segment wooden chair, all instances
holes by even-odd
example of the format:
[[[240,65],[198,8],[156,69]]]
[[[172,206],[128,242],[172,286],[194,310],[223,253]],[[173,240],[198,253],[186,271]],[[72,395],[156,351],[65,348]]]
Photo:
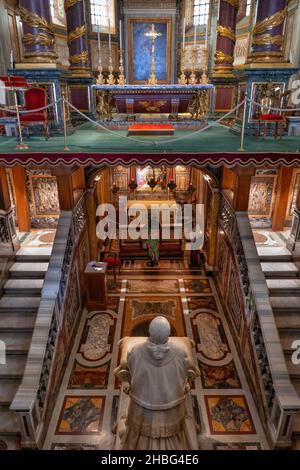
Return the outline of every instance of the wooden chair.
[[[274,139],[277,140],[278,136],[278,127],[280,130],[280,141],[282,141],[283,133],[283,129],[287,126],[286,113],[280,111],[276,112],[270,110],[270,112],[262,112],[259,116],[258,122],[257,137],[260,137],[260,132],[261,124],[263,124],[263,140],[267,139],[266,138],[268,124],[275,124],[274,133]],[[279,103],[278,107],[281,108],[283,107],[284,98],[288,97],[291,91],[288,91],[279,95]],[[272,107],[277,107],[273,105]]]
[[[32,110],[39,109],[47,105],[47,98],[46,91],[42,88],[34,87],[24,91],[24,97],[25,103],[24,110],[28,111]],[[49,136],[49,129],[48,116],[47,109],[35,112],[31,112],[23,114],[20,114],[20,120],[22,125],[27,126],[39,124],[43,124],[44,130],[45,140],[48,140]]]

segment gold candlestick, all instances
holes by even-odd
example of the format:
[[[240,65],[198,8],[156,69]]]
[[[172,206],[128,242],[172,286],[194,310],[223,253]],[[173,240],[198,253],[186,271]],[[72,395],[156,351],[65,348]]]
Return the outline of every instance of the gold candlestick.
[[[108,71],[109,69],[109,74],[107,82],[108,85],[114,85],[115,83],[115,79],[113,73],[113,64],[112,59],[111,50],[110,48],[109,55],[109,64]]]
[[[203,72],[201,78],[201,84],[207,84],[209,83],[209,79],[206,73],[208,68],[207,59],[208,61],[208,50],[206,47],[204,50],[204,67]]]
[[[126,78],[124,74],[123,57],[123,49],[120,49],[120,64],[119,68],[120,74],[118,80],[118,84],[122,86],[126,84]]]
[[[96,85],[104,85],[105,83],[105,79],[102,72],[103,72],[102,62],[100,49],[98,49],[98,70],[99,72],[96,83],[98,84]]]
[[[181,51],[181,74],[179,78],[178,83],[182,85],[186,85],[187,83],[187,81],[185,73],[185,49],[184,47]]]
[[[196,58],[197,49],[193,48],[192,53],[192,71],[191,75],[189,79],[189,83],[190,85],[194,85],[197,84],[197,80],[195,72]]]

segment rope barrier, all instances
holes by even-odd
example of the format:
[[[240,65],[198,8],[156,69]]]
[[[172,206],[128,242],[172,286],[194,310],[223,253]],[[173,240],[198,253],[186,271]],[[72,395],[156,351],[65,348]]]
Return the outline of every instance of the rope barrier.
[[[156,146],[160,144],[172,143],[192,137],[201,133],[207,130],[214,125],[210,124],[203,128],[190,133],[190,134],[172,139],[160,141],[151,141],[151,142],[133,138],[129,136],[125,136],[104,126],[99,122],[92,119],[80,111],[66,99],[64,99],[65,103],[73,109],[80,115],[93,124],[98,126],[108,133],[119,136],[119,137],[146,145],[152,145]],[[237,111],[245,102],[244,100],[223,116],[214,122],[219,125],[221,121],[225,119],[231,114]]]
[[[19,110],[19,111],[6,108],[0,107],[0,111],[2,111],[15,114],[28,114],[42,111],[47,109],[59,103],[62,99],[63,98],[58,98],[60,99],[56,100],[49,104],[43,107],[31,110]]]
[[[269,110],[280,112],[284,112],[286,111],[291,112],[300,111],[300,108],[278,108],[266,106],[262,105],[262,104],[255,101],[253,99],[247,98],[247,100],[248,102],[253,104],[261,108],[266,108]]]

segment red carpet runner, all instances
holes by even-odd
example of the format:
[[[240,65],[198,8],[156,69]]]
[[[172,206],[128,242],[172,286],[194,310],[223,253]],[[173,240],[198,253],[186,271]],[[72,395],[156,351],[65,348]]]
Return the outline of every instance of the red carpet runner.
[[[170,124],[148,124],[142,123],[144,124],[135,124],[131,125],[128,129],[128,135],[174,135],[175,128]]]

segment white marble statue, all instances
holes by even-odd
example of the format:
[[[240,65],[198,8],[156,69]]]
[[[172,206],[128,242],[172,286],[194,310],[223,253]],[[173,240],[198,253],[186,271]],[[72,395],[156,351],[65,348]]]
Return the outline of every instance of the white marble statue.
[[[120,366],[115,370],[115,374],[123,383],[117,427],[117,435],[116,448],[124,450],[198,450],[197,427],[194,419],[191,401],[189,382],[194,380],[199,374],[198,368],[193,365],[192,352],[193,342],[188,338],[170,337],[170,324],[165,317],[160,316],[151,321],[149,329],[150,338],[122,338],[121,343],[121,357]],[[130,395],[127,399],[125,394]]]

